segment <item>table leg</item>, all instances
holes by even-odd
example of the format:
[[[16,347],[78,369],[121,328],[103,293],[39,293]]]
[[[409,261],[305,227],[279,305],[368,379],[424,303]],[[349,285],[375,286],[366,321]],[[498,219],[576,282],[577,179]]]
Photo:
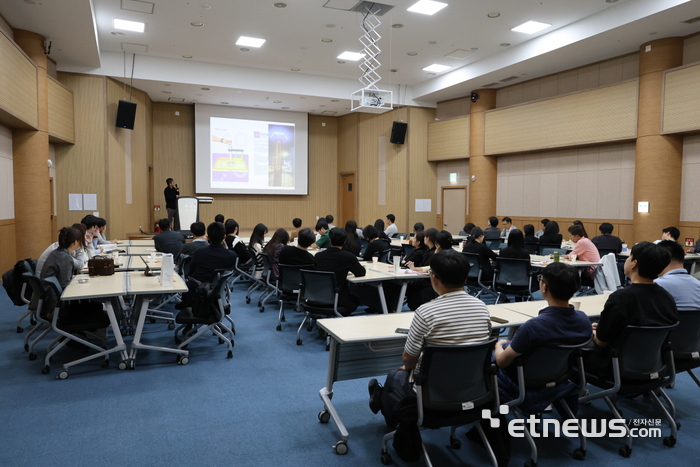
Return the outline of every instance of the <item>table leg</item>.
[[[322,423],[326,423],[332,418],[336,424],[341,434],[341,440],[334,446],[338,454],[345,454],[347,451],[347,442],[349,438],[349,434],[331,400],[333,393],[333,383],[335,379],[337,367],[336,362],[339,344],[335,338],[331,337],[329,353],[328,368],[326,386],[319,390],[319,395],[324,405],[324,410],[318,414],[318,418]]]
[[[378,282],[378,290],[381,303],[382,309],[383,314],[388,314],[388,310],[386,302],[386,298],[384,292],[383,286],[382,285],[382,281]]]
[[[130,356],[131,362],[131,368],[133,368],[135,364],[135,360],[138,349],[147,349],[159,351],[175,353],[182,356],[188,356],[189,352],[185,350],[173,348],[155,346],[143,344],[140,341],[147,313],[150,298],[142,295],[137,295],[135,301],[133,309],[138,310],[139,314],[133,340],[131,346],[131,352]]]
[[[403,306],[403,302],[405,297],[405,293],[407,289],[408,280],[403,280],[398,300],[396,311],[396,313],[401,313]]]

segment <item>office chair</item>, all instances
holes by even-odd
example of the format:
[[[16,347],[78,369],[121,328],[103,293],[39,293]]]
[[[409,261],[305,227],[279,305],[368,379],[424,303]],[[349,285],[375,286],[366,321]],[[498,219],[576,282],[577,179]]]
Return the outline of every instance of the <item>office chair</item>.
[[[299,306],[301,282],[301,269],[312,269],[315,265],[289,265],[279,264],[279,275],[277,279],[277,297],[280,308],[279,312],[278,323],[276,328],[277,332],[282,330],[282,323],[286,321],[284,313],[284,303],[295,303],[295,311],[301,311]]]
[[[492,293],[492,290],[486,285],[482,283],[482,276],[483,270],[479,254],[475,253],[463,252],[469,261],[470,267],[467,279],[466,286],[471,287],[478,288],[478,291],[474,297],[479,298],[482,293]]]
[[[311,331],[314,323],[317,319],[322,318],[343,317],[344,308],[338,306],[339,291],[336,282],[335,273],[331,272],[301,269],[300,308],[305,315],[297,331],[297,345],[302,345],[302,341],[300,337],[301,329],[308,320],[308,331]],[[327,339],[327,350],[330,342]]]
[[[502,242],[502,240],[500,239],[494,239],[492,240],[484,240],[484,243],[492,250],[497,250],[499,249]]]
[[[415,250],[415,246],[408,244],[403,244],[401,245],[402,251],[402,261],[411,253]]]
[[[495,304],[499,304],[500,295],[509,294],[522,297],[527,297],[528,300],[532,299],[532,271],[531,264],[529,259],[520,259],[502,258],[498,257],[495,263],[492,288],[497,294]]]
[[[566,254],[567,254],[567,250],[559,247],[553,247],[542,245],[540,245],[540,255],[544,256],[548,256],[554,254],[554,252],[559,252],[562,256]]]
[[[52,316],[49,310],[43,311],[43,304],[46,297],[46,291],[40,279],[32,274],[25,272],[22,279],[28,284],[32,294],[28,308],[33,314],[32,318],[36,324],[24,337],[24,350],[29,352],[29,361],[36,360],[37,356],[33,351],[34,345],[38,342],[51,331],[51,322]],[[42,329],[40,334],[30,342],[30,337]]]
[[[526,415],[543,413],[546,407],[550,404],[559,405],[563,411],[562,416],[576,421],[580,435],[580,446],[573,451],[573,458],[577,460],[584,460],[586,453],[586,441],[580,424],[575,414],[566,402],[566,398],[577,395],[584,388],[583,384],[575,384],[569,380],[569,374],[573,369],[569,358],[575,353],[580,361],[581,357],[577,351],[591,343],[592,337],[586,341],[575,345],[553,345],[540,347],[528,354],[524,354],[516,358],[513,363],[517,368],[518,379],[517,388],[509,387],[507,383],[503,378],[499,378],[499,393],[502,401],[512,399],[502,404],[510,406],[515,417],[525,420]],[[537,447],[534,440],[528,430],[524,430],[525,436],[531,449],[531,456],[529,462],[525,465],[536,466],[538,458]],[[580,374],[579,381],[584,381],[584,377]],[[579,363],[579,371],[584,367]]]
[[[384,263],[389,264],[393,264],[393,262],[391,256],[392,251],[391,249],[387,249],[379,253],[379,256],[378,261]]]
[[[692,370],[700,366],[700,310],[678,310],[679,324],[671,333],[670,338],[673,350],[674,363],[676,374],[683,372],[687,372],[696,384],[700,387],[700,381]],[[671,414],[675,419],[675,408],[673,408]]]
[[[539,255],[539,244],[537,243],[527,243],[527,242],[523,244],[525,249],[529,254],[534,255]]]
[[[263,262],[262,280],[264,284],[264,287],[260,294],[258,304],[260,313],[265,311],[265,304],[269,298],[277,294],[276,278],[273,277],[272,259],[266,253],[261,253],[260,255]]]
[[[661,394],[666,401],[671,402],[662,388],[675,382],[674,356],[670,346],[669,339],[670,332],[677,327],[678,323],[672,325],[655,327],[643,326],[627,326],[611,348],[613,375],[585,371],[585,382],[604,390],[599,392],[585,395],[579,399],[580,404],[603,398],[616,418],[624,419],[616,406],[620,398],[648,395],[654,403],[662,412],[671,427],[671,436],[663,438],[663,445],[671,447],[676,445],[677,423],[660,401],[657,394]],[[630,457],[632,450],[632,439],[629,426],[625,424],[627,439],[626,444],[619,448],[619,454],[624,457]]]
[[[360,251],[358,255],[359,256],[363,256],[369,244],[369,242],[368,241],[364,239],[360,239],[361,247]]]
[[[17,319],[16,332],[20,333],[24,331],[21,325],[22,320],[28,316],[30,319],[30,323],[33,327],[37,324],[34,316],[34,311],[30,305],[33,293],[31,288],[23,277],[23,282],[20,294],[20,298],[27,306],[27,310]],[[36,262],[35,260],[23,260],[22,265],[23,270],[22,274],[27,273],[34,275]]]
[[[184,349],[194,340],[209,331],[219,337],[219,343],[226,343],[228,348],[227,358],[233,358],[232,348],[234,344],[234,334],[233,325],[230,329],[223,321],[230,312],[230,304],[228,300],[227,281],[234,271],[217,271],[210,283],[200,283],[193,278],[189,279],[197,284],[193,306],[184,308],[176,317],[176,322],[181,325],[175,330],[175,340],[179,350]],[[178,364],[188,364],[188,356],[178,355]],[[182,336],[178,335],[182,331]],[[230,334],[230,338],[225,335]]]
[[[482,418],[482,409],[489,409],[492,414],[498,414],[499,406],[498,386],[495,365],[490,361],[496,338],[483,343],[459,346],[426,346],[421,357],[420,372],[414,374],[416,389],[418,418],[417,423],[419,429],[434,429],[451,426],[450,442],[451,448],[458,449],[462,446],[454,433],[457,427],[477,422],[477,429],[494,467],[498,465],[492,449],[479,422]],[[387,442],[395,437],[396,430],[384,435],[382,442],[381,463],[387,465],[393,461],[388,451]],[[421,441],[424,458],[427,465],[432,466],[425,444]]]

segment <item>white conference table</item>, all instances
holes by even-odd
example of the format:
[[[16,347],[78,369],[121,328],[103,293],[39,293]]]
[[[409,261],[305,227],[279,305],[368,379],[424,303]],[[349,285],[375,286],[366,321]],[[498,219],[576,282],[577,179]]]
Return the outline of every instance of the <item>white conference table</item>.
[[[340,455],[346,453],[349,433],[332,401],[334,382],[384,375],[401,366],[406,335],[396,332],[397,328],[409,329],[415,312],[406,312],[381,315],[370,315],[317,320],[319,327],[328,333],[330,340],[326,385],[318,391],[325,408],[317,415],[320,422],[327,423],[332,417],[341,435],[341,439],[333,446]],[[529,319],[537,315],[542,307],[547,306],[545,301],[513,303],[488,306],[493,328],[517,328]],[[591,317],[599,315],[608,296],[574,297],[570,302],[580,302],[584,312]]]
[[[382,307],[383,314],[387,314],[388,310],[382,282],[387,281],[400,281],[401,288],[397,305],[396,313],[401,313],[408,282],[414,280],[426,279],[429,277],[428,273],[420,273],[406,269],[400,268],[396,271],[393,264],[389,264],[380,262],[372,263],[366,262],[362,264],[366,270],[366,275],[361,277],[356,277],[350,273],[348,277],[348,281],[354,283],[376,283],[379,290],[379,295]]]

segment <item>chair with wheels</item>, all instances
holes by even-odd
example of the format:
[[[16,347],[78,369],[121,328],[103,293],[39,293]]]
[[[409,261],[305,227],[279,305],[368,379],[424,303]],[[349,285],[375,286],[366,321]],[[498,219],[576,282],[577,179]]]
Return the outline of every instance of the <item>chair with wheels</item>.
[[[482,293],[493,293],[489,286],[485,285],[482,281],[482,276],[483,270],[480,257],[478,253],[471,253],[465,252],[463,253],[467,258],[470,264],[470,268],[467,279],[466,286],[479,289],[475,295],[478,299]]]
[[[417,422],[419,429],[436,429],[444,427],[451,427],[450,438],[450,446],[456,450],[462,446],[455,434],[455,428],[476,422],[477,429],[494,467],[498,465],[493,451],[479,422],[482,418],[482,410],[489,410],[494,416],[499,413],[499,400],[496,367],[490,360],[496,339],[492,339],[483,343],[459,346],[426,346],[421,357],[420,372],[414,375],[416,388],[418,418]],[[386,443],[394,438],[396,430],[384,435],[382,443],[381,462],[385,465],[393,462]],[[427,465],[432,466],[425,444],[421,441],[424,458]]]
[[[512,382],[499,377],[499,391],[502,401],[510,400],[502,404],[510,406],[515,417],[525,420],[527,415],[543,413],[548,405],[554,403],[561,412],[562,417],[576,421],[579,430],[580,444],[573,452],[573,458],[577,460],[584,460],[586,453],[586,439],[576,415],[565,400],[570,397],[576,397],[583,388],[583,383],[576,384],[569,380],[569,376],[573,369],[569,359],[575,354],[579,362],[578,368],[580,373],[582,368],[579,350],[590,343],[591,337],[585,342],[574,345],[552,345],[539,347],[532,352],[517,357],[513,362],[517,367],[517,389]],[[538,460],[537,447],[529,430],[524,430],[525,436],[531,449],[530,465],[535,466]],[[583,376],[579,375],[578,381],[584,382]]]
[[[269,299],[277,294],[276,278],[273,277],[273,273],[272,260],[268,254],[260,253],[263,264],[262,276],[261,280],[264,282],[264,287],[260,294],[258,303],[259,311],[263,313],[265,309],[264,305]]]
[[[603,249],[597,248],[600,257],[603,258],[605,255],[610,254],[617,255],[617,250],[613,249]]]
[[[19,296],[21,302],[14,302],[21,307],[21,303],[27,304],[27,310],[17,319],[16,328],[17,333],[20,333],[24,331],[20,323],[26,318],[29,317],[31,326],[35,326],[37,324],[34,316],[34,311],[30,305],[33,293],[31,288],[23,276],[22,278],[22,284]],[[36,262],[37,261],[29,259],[21,261],[22,270],[22,274],[27,273],[34,275]]]
[[[360,251],[358,255],[359,256],[363,256],[369,244],[369,242],[368,241],[364,239],[360,239],[361,247]]]
[[[598,372],[585,371],[585,382],[602,389],[602,391],[585,395],[579,399],[579,403],[586,403],[596,399],[603,399],[613,413],[615,418],[624,419],[616,406],[621,398],[632,398],[642,395],[648,396],[661,411],[671,427],[671,435],[663,439],[663,444],[670,447],[676,445],[677,423],[658,398],[660,394],[668,403],[670,400],[662,388],[675,382],[674,356],[669,341],[669,336],[679,323],[673,325],[653,327],[627,325],[610,350],[612,358],[612,376]],[[624,457],[630,457],[632,450],[632,438],[629,426],[625,423],[627,442],[619,450],[619,454]]]
[[[522,259],[500,258],[496,259],[494,270],[492,289],[497,293],[495,304],[498,304],[501,296],[509,294],[525,298],[532,300],[532,271],[531,264],[529,259]]]
[[[402,260],[415,250],[414,246],[410,244],[403,244],[401,245],[402,251]]]
[[[679,324],[671,333],[670,340],[673,348],[674,364],[676,374],[686,372],[700,388],[700,379],[694,374],[693,369],[700,367],[700,310],[678,310]],[[674,419],[676,418],[675,408],[670,400],[666,400],[671,410],[671,414]],[[673,387],[672,383],[667,387]]]
[[[232,288],[235,283],[239,281],[242,283],[249,283],[255,281],[254,275],[255,261],[255,256],[251,256],[251,250],[246,249],[248,256],[243,258],[241,256],[237,256],[234,268],[234,273],[231,277],[229,287]]]
[[[295,303],[295,311],[301,311],[299,304],[300,299],[301,277],[301,269],[313,269],[314,265],[289,265],[279,264],[279,275],[277,281],[277,297],[280,309],[279,310],[278,324],[276,328],[277,332],[282,330],[282,323],[286,321],[284,310],[285,303]]]
[[[492,250],[497,250],[499,249],[502,242],[502,240],[500,239],[496,239],[494,240],[484,240],[484,243]]]
[[[338,306],[339,290],[336,284],[336,280],[335,273],[331,272],[300,269],[301,278],[300,299],[299,303],[301,311],[306,313],[297,331],[297,345],[302,345],[302,340],[300,336],[302,328],[308,322],[307,330],[311,331],[316,320],[320,318],[324,318],[343,317],[344,308]],[[327,339],[327,348],[330,343]]]
[[[55,353],[71,341],[78,343],[97,352],[82,358],[66,363],[58,374],[57,379],[66,379],[68,375],[68,368],[95,359],[104,357],[101,367],[106,369],[109,364],[109,354],[115,350],[106,348],[106,333],[103,337],[95,333],[110,327],[110,320],[101,303],[90,301],[64,302],[59,299],[53,312],[51,327],[59,335],[48,345],[42,373],[47,375],[50,371],[50,361]],[[43,280],[47,288],[52,290],[56,297],[60,297],[63,291],[56,277],[48,277]],[[93,343],[94,339],[99,341],[102,346]]]
[[[379,253],[378,262],[380,262],[388,264],[393,264],[392,258],[391,257],[392,251],[391,249],[387,249],[385,250],[384,250]]]
[[[28,286],[32,293],[30,302],[27,308],[33,312],[32,320],[36,323],[34,327],[25,334],[24,341],[24,350],[29,352],[29,361],[36,360],[37,356],[34,352],[34,346],[51,331],[52,310],[44,310],[43,305],[46,295],[46,290],[43,285],[41,279],[29,273],[23,273],[23,279]],[[37,337],[30,341],[31,336],[40,331],[41,331]]]
[[[194,302],[192,307],[186,307],[177,314],[176,321],[180,325],[175,331],[175,341],[178,345],[178,350],[185,349],[195,339],[210,331],[219,338],[219,343],[226,343],[228,348],[227,358],[233,358],[232,350],[234,343],[234,334],[233,325],[230,329],[224,322],[230,311],[230,305],[228,301],[228,293],[227,282],[234,271],[216,271],[210,283],[200,283],[191,278],[189,279],[197,284],[194,295]],[[188,356],[178,355],[178,363],[186,365]]]
[[[529,254],[534,255],[539,255],[539,244],[537,243],[529,243],[527,242],[523,244],[525,249]]]

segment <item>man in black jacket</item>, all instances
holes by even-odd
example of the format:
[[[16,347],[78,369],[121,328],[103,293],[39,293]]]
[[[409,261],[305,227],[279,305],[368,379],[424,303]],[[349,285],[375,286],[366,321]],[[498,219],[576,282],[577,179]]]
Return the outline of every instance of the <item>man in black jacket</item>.
[[[156,250],[165,253],[171,253],[175,257],[178,253],[185,242],[185,238],[181,233],[170,229],[170,221],[166,218],[159,220],[158,224],[162,232],[153,237]]]
[[[360,303],[357,297],[351,294],[348,288],[347,276],[348,272],[352,272],[356,277],[361,277],[366,274],[366,270],[359,262],[356,256],[350,252],[341,249],[347,238],[347,232],[343,229],[337,227],[330,230],[329,236],[331,247],[319,253],[315,256],[316,264],[316,270],[334,272],[336,276],[336,283],[339,289],[338,307],[343,309],[342,314],[346,316],[352,313]]]

